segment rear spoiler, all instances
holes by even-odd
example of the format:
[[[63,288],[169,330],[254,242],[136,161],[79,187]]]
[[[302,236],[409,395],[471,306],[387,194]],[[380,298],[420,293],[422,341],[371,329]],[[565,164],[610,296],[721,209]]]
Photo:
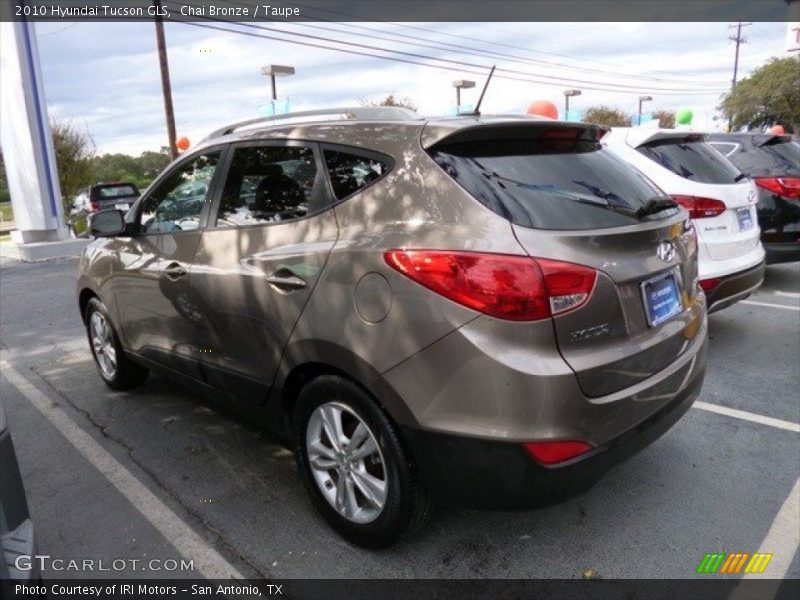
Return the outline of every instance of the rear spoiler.
[[[661,142],[666,144],[671,143],[675,144],[702,141],[706,141],[708,137],[707,133],[670,130],[649,130],[641,128],[633,128],[627,133],[626,140],[629,145],[637,148],[644,145]]]
[[[792,136],[788,135],[770,135],[761,140],[756,141],[756,145],[760,147],[772,145],[778,143],[786,143],[792,141]]]
[[[576,138],[599,140],[609,129],[593,124],[533,119],[523,117],[516,120],[505,120],[498,122],[476,122],[471,125],[465,125],[437,124],[427,123],[421,134],[421,146],[427,150],[437,145],[445,143],[460,143],[487,140],[497,140],[526,138],[533,139],[549,133],[557,136],[562,132],[567,135],[570,131],[575,131]]]

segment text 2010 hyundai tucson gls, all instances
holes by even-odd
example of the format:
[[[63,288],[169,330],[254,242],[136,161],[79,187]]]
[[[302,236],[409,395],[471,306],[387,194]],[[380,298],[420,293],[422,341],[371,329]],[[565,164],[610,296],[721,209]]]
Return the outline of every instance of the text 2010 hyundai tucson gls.
[[[128,212],[102,211],[91,222],[95,240],[82,256],[78,286],[79,304],[101,377],[116,390],[142,383],[150,369],[163,371],[219,398],[259,405],[267,425],[290,441],[311,500],[327,521],[347,539],[368,546],[386,546],[422,524],[433,499],[486,508],[525,508],[557,500],[587,489],[607,468],[654,440],[685,412],[697,396],[705,373],[707,328],[705,296],[698,288],[697,239],[686,213],[645,178],[597,143],[602,131],[593,126],[533,119],[466,117],[427,121],[401,110],[342,109],[326,120],[255,126],[221,129],[166,170]],[[196,189],[205,189],[203,202],[193,201]]]

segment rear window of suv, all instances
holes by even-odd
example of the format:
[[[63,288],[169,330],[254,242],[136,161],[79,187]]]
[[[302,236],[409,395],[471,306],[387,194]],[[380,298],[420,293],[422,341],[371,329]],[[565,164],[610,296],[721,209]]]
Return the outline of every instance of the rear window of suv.
[[[725,154],[731,162],[749,176],[756,177],[794,176],[800,175],[800,145],[788,137],[777,137],[765,138],[742,139],[735,141],[710,141],[712,145]]]
[[[716,150],[704,141],[695,141],[683,142],[679,140],[669,139],[656,141],[637,147],[638,151],[670,171],[686,179],[700,183],[717,184],[731,184],[737,182],[740,174],[739,170],[735,167]]]
[[[443,170],[480,202],[517,225],[547,230],[579,230],[625,226],[642,222],[632,214],[652,198],[664,196],[662,192],[639,172],[628,165],[594,140],[552,140],[532,138],[524,139],[485,140],[436,146],[431,152],[432,157]],[[675,213],[675,208],[654,214],[651,218],[667,217]]]
[[[95,187],[96,193],[100,199],[106,199],[123,197],[138,196],[138,191],[136,187],[131,184],[121,184],[117,185],[111,185],[97,186]]]

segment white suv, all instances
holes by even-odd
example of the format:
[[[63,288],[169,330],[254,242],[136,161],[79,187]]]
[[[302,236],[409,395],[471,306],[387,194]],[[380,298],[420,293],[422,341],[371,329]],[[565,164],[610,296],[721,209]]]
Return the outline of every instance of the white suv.
[[[698,237],[699,283],[708,298],[709,312],[722,309],[746,297],[760,286],[763,280],[765,252],[760,242],[760,231],[755,208],[758,196],[755,184],[709,144],[703,134],[676,130],[636,128],[613,128],[601,141],[609,149],[635,167],[690,212]]]

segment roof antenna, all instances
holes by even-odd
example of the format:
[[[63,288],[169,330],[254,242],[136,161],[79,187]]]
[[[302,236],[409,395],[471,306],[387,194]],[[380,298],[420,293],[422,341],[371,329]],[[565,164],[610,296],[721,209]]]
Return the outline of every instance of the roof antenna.
[[[480,107],[486,91],[490,82],[496,67],[496,65],[493,65],[489,73],[486,81],[483,88],[480,96],[474,110],[470,113],[466,113],[471,114],[476,116],[480,116]]]

